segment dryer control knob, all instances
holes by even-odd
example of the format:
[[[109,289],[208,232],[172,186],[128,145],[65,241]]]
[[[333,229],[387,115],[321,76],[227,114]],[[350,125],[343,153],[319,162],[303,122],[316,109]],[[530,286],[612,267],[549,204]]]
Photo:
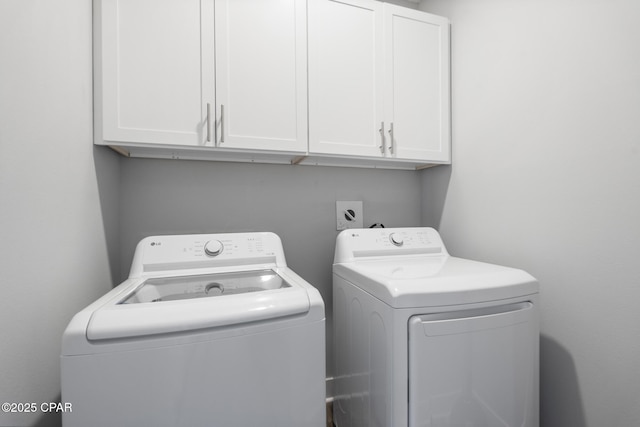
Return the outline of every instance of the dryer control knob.
[[[391,233],[389,237],[390,240],[392,244],[393,244],[396,246],[402,246],[404,243],[403,237],[395,233]]]
[[[204,248],[206,255],[211,256],[211,257],[216,256],[223,252],[224,247],[223,243],[218,240],[212,240],[205,243]]]

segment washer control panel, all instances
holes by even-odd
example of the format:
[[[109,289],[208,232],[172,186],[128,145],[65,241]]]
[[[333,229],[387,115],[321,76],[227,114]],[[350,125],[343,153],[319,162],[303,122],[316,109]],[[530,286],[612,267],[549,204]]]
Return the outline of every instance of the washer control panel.
[[[282,244],[280,238],[272,233],[226,233],[218,234],[159,236],[148,237],[142,240],[137,246],[132,267],[132,274],[135,269],[143,271],[164,271],[168,270],[207,267],[218,265],[243,265],[272,263],[278,266],[286,266]]]
[[[383,229],[379,228],[369,229],[352,229],[343,231],[338,235],[334,262],[338,263],[347,262],[363,257],[384,257],[400,255],[423,254],[447,254],[445,247],[437,231],[433,228],[417,227],[415,228],[393,228]]]

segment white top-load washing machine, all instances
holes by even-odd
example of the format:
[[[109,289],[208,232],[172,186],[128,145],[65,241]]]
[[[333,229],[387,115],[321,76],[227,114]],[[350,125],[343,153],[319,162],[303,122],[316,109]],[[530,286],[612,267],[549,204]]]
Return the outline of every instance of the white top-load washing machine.
[[[334,418],[338,427],[455,427],[539,427],[539,339],[538,282],[524,271],[449,256],[438,233],[432,228],[383,229],[347,230],[338,235],[333,270],[335,377]]]
[[[325,395],[325,320],[323,301],[318,291],[286,266],[281,240],[274,233],[231,233],[224,234],[145,237],[137,246],[129,279],[77,314],[69,324],[63,336],[61,362],[62,400],[72,405],[72,411],[63,415],[64,427],[222,426],[324,427],[326,418]]]

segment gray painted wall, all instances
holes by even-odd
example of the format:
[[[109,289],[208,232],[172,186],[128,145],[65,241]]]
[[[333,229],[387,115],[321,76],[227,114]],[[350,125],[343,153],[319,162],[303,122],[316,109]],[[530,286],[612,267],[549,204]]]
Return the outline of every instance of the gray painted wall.
[[[35,0],[2,0],[0,4],[0,325],[0,402],[33,403],[56,402],[60,397],[60,342],[63,331],[72,315],[112,287],[112,272],[116,271],[115,259],[118,215],[118,158],[109,150],[92,147],[91,2],[84,0],[39,1]],[[0,413],[0,426],[54,426],[60,424],[60,415],[39,412],[26,414]]]
[[[327,341],[328,355],[332,354],[331,313],[331,272],[336,235],[335,200],[363,200],[365,226],[380,222],[388,226],[420,226],[420,174],[410,171],[399,171],[303,166],[269,165],[167,160],[125,159],[121,163],[121,211],[120,249],[121,278],[127,277],[136,243],[141,239],[149,235],[251,231],[272,231],[279,235],[283,242],[288,265],[318,289],[325,300],[327,316]],[[332,373],[332,362],[328,358],[328,375]]]
[[[450,17],[452,24],[453,138],[453,166],[423,172],[423,207],[425,224],[438,226],[452,254],[524,268],[540,279],[542,310],[541,369],[542,427],[634,427],[640,425],[640,310],[636,307],[640,296],[640,109],[640,58],[638,54],[640,3],[635,0],[590,1],[426,0],[420,8]]]

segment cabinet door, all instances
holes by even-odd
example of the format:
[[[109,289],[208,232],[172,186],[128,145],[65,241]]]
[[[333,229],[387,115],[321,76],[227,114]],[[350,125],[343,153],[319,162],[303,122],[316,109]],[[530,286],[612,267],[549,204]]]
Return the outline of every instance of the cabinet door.
[[[95,66],[96,92],[96,141],[190,145],[195,146],[207,144],[207,103],[213,103],[213,0],[96,0],[96,62]]]
[[[390,133],[387,143],[387,147],[393,157],[398,158],[445,162],[450,161],[449,52],[449,26],[448,19],[422,12],[385,4],[385,89],[385,120],[393,126],[392,139]]]
[[[368,0],[309,0],[309,152],[381,157],[384,152],[381,130],[383,118],[383,80],[382,3]]]
[[[306,0],[215,0],[216,109],[217,145],[222,148],[242,148],[266,150],[307,152],[307,127]]]

